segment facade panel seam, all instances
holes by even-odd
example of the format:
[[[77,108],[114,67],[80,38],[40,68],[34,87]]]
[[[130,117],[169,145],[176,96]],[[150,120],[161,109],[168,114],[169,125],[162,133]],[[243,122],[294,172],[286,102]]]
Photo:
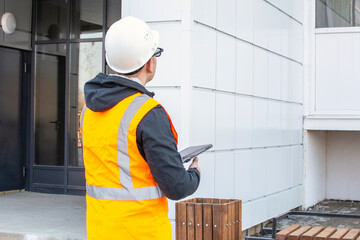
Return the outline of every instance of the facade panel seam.
[[[286,12],[272,3],[267,0],[262,0],[267,3],[279,11],[287,16],[301,25],[303,25],[303,23],[297,19]]]
[[[193,86],[193,89],[196,89],[208,91],[218,93],[228,94],[238,96],[248,97],[254,99],[258,99],[262,100],[273,101],[282,103],[286,103],[300,105],[302,106],[304,104],[302,103],[292,101],[288,101],[279,99],[275,99],[271,98],[258,96],[254,95],[239,93],[222,90],[215,89],[203,87],[197,86]]]
[[[263,47],[251,42],[244,39],[242,39],[233,35],[223,31],[215,27],[213,27],[204,23],[200,22],[196,20],[194,20],[195,23],[211,29],[216,31],[217,33],[221,33],[228,36],[240,41],[247,43],[253,46],[261,49],[279,56],[283,58],[287,59],[301,65],[303,65],[304,64],[296,60],[273,51]]]
[[[299,184],[294,186],[275,192],[270,194],[265,195],[255,198],[245,201],[242,202],[242,204],[246,204],[252,202],[268,197],[281,193],[294,189],[300,187],[302,187],[303,184]]]

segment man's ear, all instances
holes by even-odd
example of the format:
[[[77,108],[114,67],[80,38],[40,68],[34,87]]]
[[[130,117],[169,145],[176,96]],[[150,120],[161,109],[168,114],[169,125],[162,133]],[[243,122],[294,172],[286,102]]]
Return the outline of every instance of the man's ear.
[[[155,68],[154,63],[154,57],[151,57],[146,64],[146,69],[149,73],[153,73],[155,69],[153,68]]]

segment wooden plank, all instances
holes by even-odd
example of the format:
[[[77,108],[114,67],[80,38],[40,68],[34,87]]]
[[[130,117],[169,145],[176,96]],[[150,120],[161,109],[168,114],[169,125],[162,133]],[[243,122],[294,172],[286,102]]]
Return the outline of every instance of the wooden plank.
[[[227,209],[227,218],[226,225],[228,229],[227,232],[227,239],[235,239],[233,238],[232,237],[232,220],[233,222],[232,217],[233,219],[232,214],[232,206],[229,201],[229,203],[227,205],[226,203]]]
[[[177,240],[181,240],[186,239],[186,234],[187,236],[186,229],[186,203],[182,202],[177,202],[176,205],[176,238]]]
[[[203,201],[205,203],[212,203],[212,199],[210,198],[204,198]]]
[[[221,204],[221,225],[220,223],[221,231],[220,229],[222,238],[220,239],[225,240],[229,238],[228,233],[228,227],[229,229],[228,220],[228,208],[229,204]]]
[[[360,234],[360,229],[351,229],[343,238],[343,240],[355,240]]]
[[[213,209],[213,240],[222,240],[221,231],[221,213],[221,205],[219,204],[214,204],[212,205]]]
[[[318,235],[324,228],[323,226],[316,226],[314,227],[302,235],[301,239],[304,240],[313,240],[317,234]]]
[[[288,236],[291,233],[301,227],[299,226],[301,225],[290,225],[290,226],[284,229],[277,233],[276,232],[275,238],[278,240],[285,240]]]
[[[313,227],[309,226],[303,226],[301,227],[295,231],[293,232],[288,235],[288,240],[299,240],[303,234],[310,230]]]
[[[186,215],[187,223],[187,240],[195,240],[195,229],[194,225],[195,221],[195,207],[193,203],[187,203],[186,207],[187,209],[187,217]]]
[[[341,240],[346,234],[347,233],[349,232],[349,229],[345,228],[339,228],[334,234],[329,237],[329,240]]]
[[[199,203],[195,204],[195,239],[203,239],[203,204]]]
[[[321,232],[315,237],[315,240],[328,240],[331,235],[336,231],[336,228],[331,228],[329,227],[325,229]]]
[[[211,202],[213,204],[220,204],[220,200],[221,199],[213,198]]]
[[[236,225],[236,240],[241,240],[242,238],[242,202],[240,199],[238,202],[237,200],[235,207],[236,205],[236,213],[235,217]]]
[[[212,205],[210,204],[204,204],[203,207],[203,225],[204,231],[203,236],[204,234],[204,239],[212,239],[212,230],[213,226],[212,213]]]
[[[231,237],[228,239],[235,240],[236,238],[236,224],[235,220],[236,202],[232,202],[229,204],[230,214],[231,217],[230,218]]]

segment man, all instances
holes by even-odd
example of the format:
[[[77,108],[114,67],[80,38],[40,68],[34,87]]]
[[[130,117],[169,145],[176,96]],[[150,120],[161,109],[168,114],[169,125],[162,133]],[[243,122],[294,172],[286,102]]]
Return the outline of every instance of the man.
[[[168,216],[168,205],[166,197],[176,200],[181,199],[195,192],[199,184],[200,176],[200,171],[197,158],[194,159],[188,170],[184,169],[180,155],[177,150],[177,134],[168,115],[162,106],[152,98],[154,94],[150,92],[144,87],[155,75],[157,63],[156,57],[160,56],[163,49],[158,48],[159,36],[156,31],[152,31],[144,21],[133,17],[126,17],[113,24],[108,31],[105,38],[106,59],[109,67],[117,73],[109,76],[99,73],[94,79],[87,82],[84,89],[86,104],[82,113],[81,122],[86,181],[87,221],[87,229],[88,239],[142,239],[171,239],[171,228]]]

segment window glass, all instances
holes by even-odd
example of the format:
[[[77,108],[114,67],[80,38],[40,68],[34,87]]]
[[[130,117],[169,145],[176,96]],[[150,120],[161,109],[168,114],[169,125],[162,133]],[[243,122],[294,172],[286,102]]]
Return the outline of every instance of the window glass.
[[[360,26],[360,0],[316,0],[316,28],[340,27],[349,27]]]
[[[98,38],[102,38],[103,34],[103,0],[78,0],[76,1],[71,1],[72,5],[72,14],[70,36],[71,39],[75,39]]]
[[[65,74],[66,58],[65,54],[66,46],[63,44],[52,44],[48,45],[38,45],[35,49],[36,53],[35,58],[36,65],[35,82],[35,164],[40,165],[64,166],[64,137],[65,131],[64,127],[65,119],[65,114],[64,110],[65,106]]]
[[[37,12],[36,19],[36,40],[61,40],[66,39],[67,13],[67,5],[65,0],[42,0],[44,1],[37,0],[36,3],[36,14]]]
[[[70,129],[71,139],[69,151],[70,151],[70,158],[69,166],[76,166],[83,167],[82,149],[82,145],[80,137],[80,116],[82,109],[85,104],[84,93],[84,86],[85,82],[95,77],[98,73],[102,71],[102,63],[103,59],[102,54],[102,42],[85,42],[83,43],[77,43],[71,44],[70,51],[70,122]]]

